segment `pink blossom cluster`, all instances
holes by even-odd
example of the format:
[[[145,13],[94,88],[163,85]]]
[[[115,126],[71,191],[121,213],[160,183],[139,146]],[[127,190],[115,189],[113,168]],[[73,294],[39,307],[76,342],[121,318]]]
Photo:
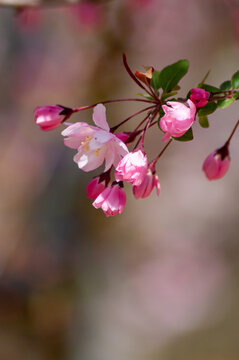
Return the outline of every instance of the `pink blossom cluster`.
[[[173,140],[177,140],[187,135],[196,121],[196,114],[211,101],[216,101],[218,97],[201,88],[194,88],[189,91],[189,98],[165,101],[163,97],[165,89],[160,99],[159,92],[151,87],[154,69],[149,67],[145,74],[137,71],[134,75],[129,67],[124,55],[123,59],[126,70],[133,79],[148,95],[143,99],[125,99],[107,100],[103,102],[78,108],[70,108],[58,105],[38,106],[34,112],[36,124],[44,131],[55,129],[64,123],[66,127],[62,132],[64,143],[67,147],[76,150],[73,160],[82,171],[89,172],[104,166],[104,170],[90,181],[86,190],[88,198],[93,199],[93,206],[97,209],[101,208],[107,217],[122,213],[126,203],[126,194],[124,190],[124,183],[131,184],[134,197],[138,199],[148,197],[155,188],[158,197],[160,193],[160,186],[159,179],[156,173],[156,164],[162,155]],[[224,146],[212,152],[203,163],[203,170],[206,176],[210,180],[220,179],[225,175],[229,168],[230,163],[229,148],[230,141],[239,125],[238,121]],[[138,101],[147,105],[147,107],[135,113],[111,128],[106,119],[106,108],[103,104],[123,101]],[[144,140],[148,129],[157,124],[163,132],[162,141],[167,143],[155,158],[149,163],[146,153]],[[92,108],[94,126],[84,122],[66,123],[73,113]],[[134,130],[130,132],[116,132],[119,127],[134,117],[144,113],[147,114]],[[227,93],[231,97],[233,93],[219,91],[219,101]],[[130,151],[130,144],[135,143],[134,147]],[[165,88],[167,89],[168,83],[166,83]],[[159,120],[154,120],[159,116]]]

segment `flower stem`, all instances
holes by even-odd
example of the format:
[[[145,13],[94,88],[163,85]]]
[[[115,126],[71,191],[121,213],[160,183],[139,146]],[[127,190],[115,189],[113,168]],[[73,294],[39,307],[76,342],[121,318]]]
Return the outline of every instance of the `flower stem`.
[[[147,103],[156,104],[156,101],[152,100],[141,99],[135,98],[124,98],[122,99],[115,99],[102,101],[95,103],[91,105],[80,107],[72,108],[73,112],[77,112],[82,110],[86,110],[94,107],[99,104],[104,104],[120,102],[131,101],[135,101]]]
[[[174,139],[170,139],[167,144],[166,144],[162,150],[155,159],[151,162],[150,166],[153,168],[154,168],[156,163],[166,150],[173,140]]]
[[[141,84],[141,83],[136,77],[131,70],[127,62],[126,56],[127,55],[123,54],[123,62],[126,70],[132,79],[135,81],[137,85],[143,89],[158,102],[160,102],[160,101],[153,91],[149,91],[146,87]]]
[[[111,131],[112,133],[116,131],[118,128],[129,120],[138,115],[144,112],[153,108],[154,108],[154,105],[152,105],[139,111],[130,116],[121,122],[117,125],[111,128]],[[147,116],[146,119],[148,116],[147,114]]]
[[[229,145],[232,138],[236,130],[239,125],[239,120],[238,120],[232,131],[232,132],[229,137],[225,144],[226,145],[228,146]]]

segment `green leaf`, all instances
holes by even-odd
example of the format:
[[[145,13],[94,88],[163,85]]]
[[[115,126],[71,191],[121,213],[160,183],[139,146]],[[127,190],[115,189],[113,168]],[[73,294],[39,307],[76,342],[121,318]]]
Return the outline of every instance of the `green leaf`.
[[[198,111],[198,116],[203,116],[208,115],[214,112],[217,108],[217,104],[214,102],[208,102],[207,104]]]
[[[239,92],[236,92],[233,94],[233,98],[237,100],[238,98],[239,100]]]
[[[187,72],[188,70],[189,64],[187,60],[179,60],[179,61],[170,65],[166,67],[160,72],[159,77],[159,82],[160,86],[164,91],[165,92],[169,92],[174,88]]]
[[[150,84],[153,89],[157,91],[160,87],[159,76],[160,74],[161,73],[155,70],[154,71],[152,75],[152,78]]]
[[[220,89],[223,90],[230,90],[232,88],[232,84],[230,80],[226,81],[225,81],[220,85]]]
[[[163,95],[162,95],[161,99],[162,101],[177,94],[177,91],[174,91],[167,93]],[[172,99],[171,100],[172,102]]]
[[[184,142],[193,140],[193,135],[192,128],[190,128],[185,134],[180,137],[173,137],[174,140],[178,141],[182,141]]]
[[[235,100],[234,98],[229,98],[227,99],[219,100],[217,103],[218,107],[221,108],[225,108],[231,105]]]
[[[213,92],[212,93],[220,91],[220,89],[216,87],[206,84],[201,85],[203,86],[197,86],[209,92]]]
[[[237,71],[232,77],[232,87],[235,89],[239,89],[239,71]]]
[[[146,99],[150,100],[154,100],[154,98],[148,94],[136,93],[137,96],[140,96],[145,98]]]
[[[205,114],[205,116],[199,116],[199,124],[202,125],[200,126],[204,128],[208,128],[209,126],[208,118]]]

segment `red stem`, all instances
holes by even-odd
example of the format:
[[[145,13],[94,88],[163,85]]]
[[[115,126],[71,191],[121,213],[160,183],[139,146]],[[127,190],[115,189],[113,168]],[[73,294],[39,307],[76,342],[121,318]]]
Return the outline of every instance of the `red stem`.
[[[105,104],[118,102],[131,101],[145,102],[146,103],[156,104],[156,102],[152,100],[141,99],[135,98],[128,98],[126,99],[117,99],[107,100],[95,103],[91,105],[80,107],[72,108],[73,112],[77,112],[83,110],[89,109],[94,107],[99,104]]]
[[[118,128],[129,120],[138,115],[152,108],[154,108],[154,105],[152,105],[137,112],[127,118],[114,127],[111,128],[111,132],[115,132]],[[146,119],[148,116],[147,114],[147,116]]]
[[[229,145],[232,138],[236,130],[239,125],[239,120],[238,120],[232,131],[232,132],[225,144],[226,145],[228,146]]]

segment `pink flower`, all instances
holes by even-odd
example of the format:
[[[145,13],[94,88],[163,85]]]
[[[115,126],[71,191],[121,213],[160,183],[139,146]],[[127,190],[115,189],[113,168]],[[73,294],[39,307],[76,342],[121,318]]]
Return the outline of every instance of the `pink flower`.
[[[93,120],[97,126],[92,126],[82,122],[75,123],[67,127],[62,133],[62,135],[67,137],[64,141],[65,145],[71,148],[79,150],[74,157],[74,161],[78,164],[79,168],[87,172],[95,169],[102,165],[105,159],[105,172],[113,165],[116,167],[122,157],[128,153],[128,148],[117,136],[110,132],[110,129],[106,120],[106,110],[103,104],[99,104],[93,108]]]
[[[193,88],[192,90],[191,88],[191,93],[190,98],[191,100],[195,105],[198,108],[205,106],[207,104],[210,93],[204,90],[205,89],[197,88]]]
[[[105,181],[100,181],[100,177],[97,177],[93,179],[88,183],[86,190],[88,198],[93,199],[97,198],[100,193],[102,193],[105,188]]]
[[[205,160],[202,168],[208,180],[214,180],[222,178],[225,175],[229,168],[230,162],[229,152],[227,146],[224,146],[224,147],[211,153]]]
[[[181,137],[192,125],[195,121],[196,108],[194,104],[191,100],[187,100],[187,106],[181,102],[169,101],[168,100],[167,105],[162,105],[165,115],[161,118],[160,123],[161,128],[165,133],[162,139],[165,142],[169,140],[171,136],[176,137]]]
[[[97,197],[93,203],[93,206],[97,209],[101,207],[107,217],[117,215],[118,213],[121,214],[124,208],[126,201],[126,195],[124,190],[117,184],[116,184],[109,187],[105,188],[101,194]]]
[[[158,176],[149,169],[148,169],[147,173],[141,184],[138,186],[133,186],[133,193],[136,199],[149,197],[153,190],[155,186],[157,193],[158,197],[160,193],[160,185],[159,181]]]
[[[115,174],[115,179],[118,181],[123,181],[123,180],[131,183],[132,184],[137,186],[141,184],[145,177],[147,172],[148,167],[147,158],[145,154],[140,150],[137,151],[128,153],[119,163],[116,169]]]
[[[72,109],[59,106],[55,105],[50,105],[48,106],[38,106],[34,111],[35,121],[37,125],[39,125],[42,130],[46,131],[51,130],[59,126],[62,122],[66,116],[68,116],[72,113]]]

